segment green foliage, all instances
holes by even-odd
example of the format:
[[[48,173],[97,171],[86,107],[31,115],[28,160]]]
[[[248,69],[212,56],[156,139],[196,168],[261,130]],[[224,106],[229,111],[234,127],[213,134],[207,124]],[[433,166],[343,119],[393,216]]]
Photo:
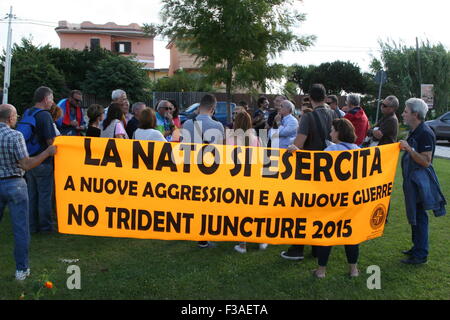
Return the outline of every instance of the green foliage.
[[[203,69],[214,82],[220,84],[224,83],[229,98],[234,87],[249,88],[256,86],[264,87],[266,79],[279,79],[283,74],[278,66],[269,65],[269,58],[274,57],[285,50],[303,50],[313,42],[316,37],[310,36],[297,36],[290,28],[305,20],[305,16],[293,9],[293,0],[163,0],[162,17],[165,22],[162,28],[162,34],[175,41],[176,46],[181,50],[196,56]]]
[[[69,49],[65,49],[51,48],[48,53],[51,60],[55,67],[63,73],[65,74],[67,87],[71,89],[81,89],[86,78],[88,72],[93,71],[101,60],[114,55],[113,53],[103,48],[98,48],[90,49],[86,48],[82,51]]]
[[[22,39],[21,44],[15,44],[12,49],[12,58],[11,81],[9,96],[9,102],[16,106],[20,114],[27,108],[31,106],[34,92],[40,86],[50,87],[54,92],[55,102],[67,96],[70,90],[77,89],[82,89],[87,93],[95,94],[98,98],[109,99],[112,90],[119,88],[123,89],[134,99],[145,100],[150,83],[145,71],[141,69],[141,65],[130,58],[117,55],[105,49],[97,48],[90,51],[87,47],[83,50],[62,49],[54,48],[48,45],[38,47],[32,44],[31,39]],[[0,70],[0,75],[3,79],[3,70]],[[3,62],[5,57],[1,56]]]
[[[420,96],[420,90],[418,60],[416,47],[409,47],[400,43],[398,44],[392,41],[388,41],[384,42],[380,41],[381,53],[381,61],[374,58],[370,66],[375,73],[383,67],[387,71],[388,77],[388,81],[383,88],[383,96],[392,94],[398,97],[402,107],[407,99]],[[437,114],[443,113],[450,106],[450,52],[441,44],[432,44],[428,41],[421,43],[419,49],[419,55],[421,67],[422,84],[434,84],[434,88],[435,98],[434,102]]]
[[[299,89],[297,84],[293,82],[289,81],[287,82],[286,82],[285,86],[284,86],[282,94],[288,98],[288,99],[293,100],[296,95],[298,95],[298,89]]]
[[[126,91],[129,96],[137,100],[144,100],[147,96],[147,91],[150,87],[150,81],[145,71],[141,67],[142,65],[128,57],[116,55],[110,55],[98,62],[94,69],[87,72],[86,79],[83,83],[82,90],[87,93],[95,94],[97,97],[106,99],[110,97],[111,93],[114,89],[120,88]]]
[[[343,91],[348,92],[365,93],[367,86],[367,79],[358,66],[350,62],[335,61],[330,63],[323,63],[318,66],[311,65],[305,66],[294,65],[288,68],[288,80],[294,82],[306,93],[307,93],[311,85],[315,83],[322,83],[330,94],[339,94]]]
[[[35,90],[41,86],[46,86],[51,88],[54,92],[55,99],[63,96],[65,89],[65,79],[64,74],[53,65],[51,60],[46,53],[51,49],[49,45],[39,48],[33,45],[29,39],[22,39],[21,45],[15,44],[12,49],[12,60],[11,77],[8,101],[16,106],[20,115],[27,108],[33,106],[33,95]],[[1,58],[4,62],[4,57]]]
[[[158,80],[152,84],[152,88],[154,91],[165,92],[209,92],[213,90],[211,83],[208,80],[206,76],[198,73],[190,73],[180,70],[175,73],[172,77],[165,77]]]

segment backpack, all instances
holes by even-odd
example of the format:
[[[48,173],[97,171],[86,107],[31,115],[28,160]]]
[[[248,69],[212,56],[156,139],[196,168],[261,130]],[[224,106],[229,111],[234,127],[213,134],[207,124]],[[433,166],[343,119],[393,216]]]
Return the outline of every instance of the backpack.
[[[17,123],[16,130],[21,132],[24,137],[29,155],[32,156],[38,154],[42,147],[40,143],[39,143],[37,135],[35,133],[36,124],[36,120],[35,115],[40,112],[45,110],[37,108],[33,110],[31,109],[27,109],[24,114],[21,120]]]

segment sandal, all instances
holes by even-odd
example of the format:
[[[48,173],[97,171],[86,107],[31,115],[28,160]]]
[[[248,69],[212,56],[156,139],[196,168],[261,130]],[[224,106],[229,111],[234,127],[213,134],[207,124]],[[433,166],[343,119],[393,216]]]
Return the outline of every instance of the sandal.
[[[357,268],[356,272],[350,272],[349,275],[351,278],[358,277],[359,277],[360,273],[358,269]]]
[[[319,274],[317,273],[318,269],[316,269],[312,271],[312,275],[317,278],[321,279],[326,277],[326,276],[325,272],[324,274]]]

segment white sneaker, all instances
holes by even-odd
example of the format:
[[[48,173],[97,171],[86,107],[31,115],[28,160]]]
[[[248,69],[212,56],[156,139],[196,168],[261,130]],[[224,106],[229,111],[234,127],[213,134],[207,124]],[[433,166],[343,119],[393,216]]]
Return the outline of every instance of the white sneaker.
[[[268,244],[266,243],[260,243],[259,245],[259,249],[262,250],[266,250],[268,246]]]
[[[240,253],[245,253],[247,252],[246,248],[243,248],[239,245],[235,245],[234,247],[234,251],[235,250]]]
[[[16,280],[22,281],[26,279],[29,275],[30,277],[30,270],[29,267],[26,271],[18,270],[16,270],[15,275]]]

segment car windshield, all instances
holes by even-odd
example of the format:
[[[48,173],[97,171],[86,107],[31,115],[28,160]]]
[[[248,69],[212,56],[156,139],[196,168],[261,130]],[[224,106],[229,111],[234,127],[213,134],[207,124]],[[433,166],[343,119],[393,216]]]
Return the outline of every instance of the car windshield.
[[[189,108],[185,110],[186,113],[190,113],[194,111],[199,105],[199,103],[194,103],[196,104],[191,105]]]

